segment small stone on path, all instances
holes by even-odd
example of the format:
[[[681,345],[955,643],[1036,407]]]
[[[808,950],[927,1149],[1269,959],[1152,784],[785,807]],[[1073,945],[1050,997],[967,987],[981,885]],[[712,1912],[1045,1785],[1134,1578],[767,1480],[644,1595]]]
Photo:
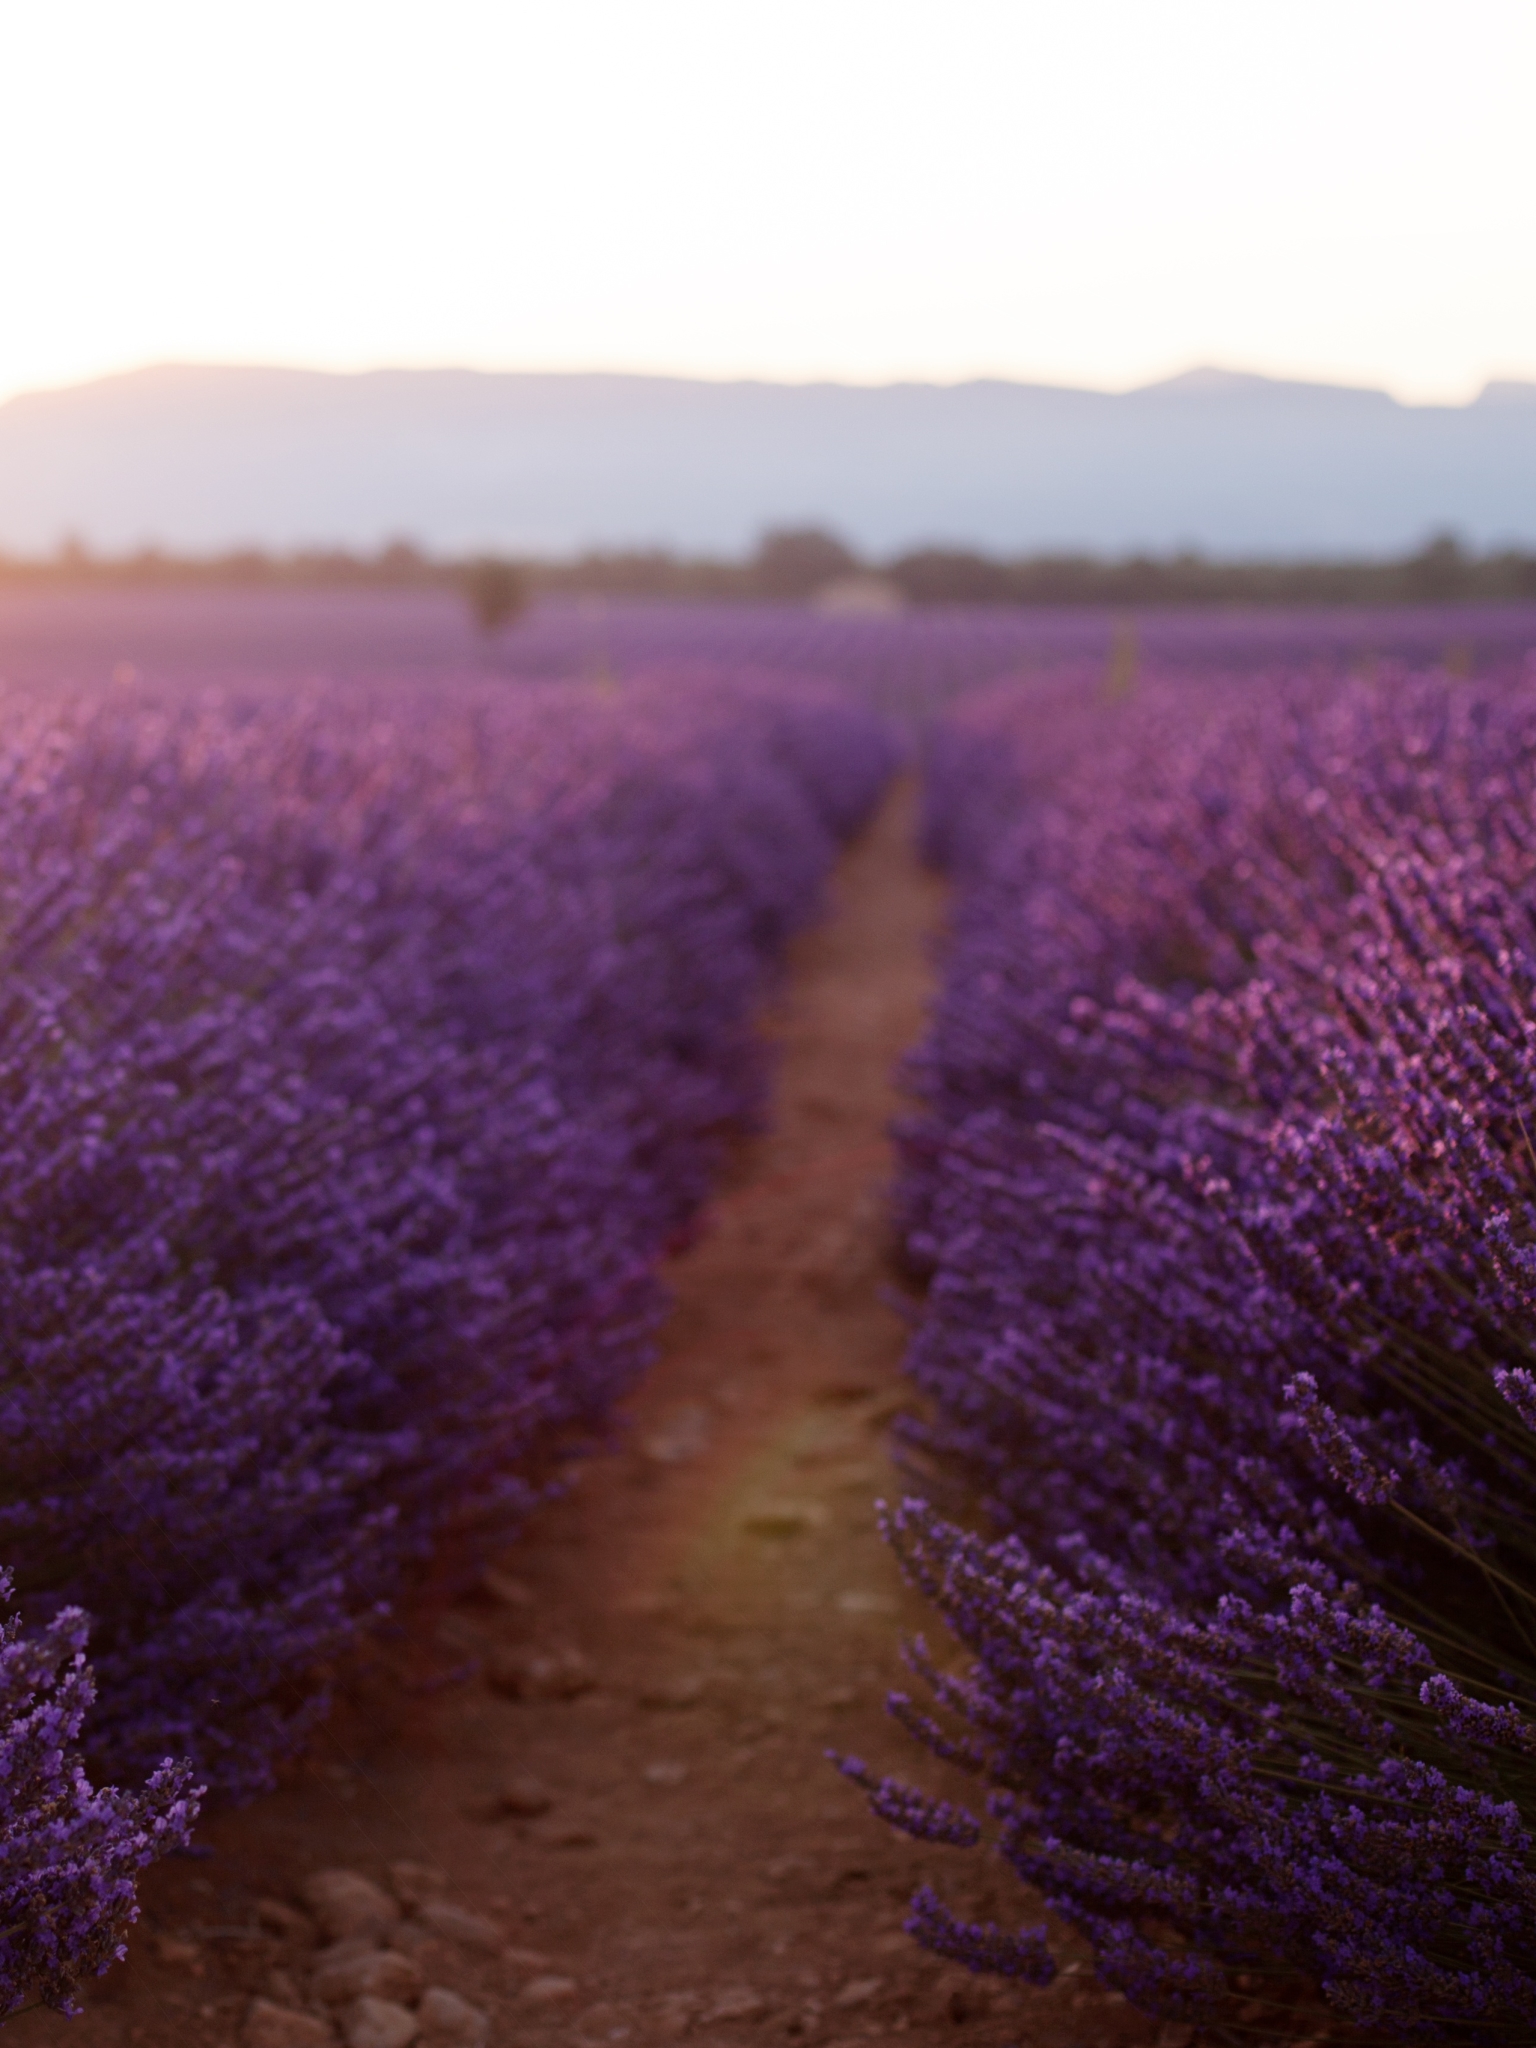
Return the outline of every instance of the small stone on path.
[[[833,2002],[838,2008],[850,2008],[869,2002],[881,1989],[883,1980],[877,1977],[847,1981],[840,1989]]]
[[[344,2022],[344,2037],[348,2048],[409,2048],[417,2039],[420,2029],[416,2016],[402,2004],[374,1997],[362,1997],[350,2009]]]
[[[400,1906],[379,1887],[359,1873],[344,1869],[327,1869],[312,1874],[301,1886],[301,1895],[312,1910],[325,1933],[335,1940],[367,1935],[383,1936],[401,1917]]]
[[[646,1765],[642,1774],[646,1783],[660,1787],[675,1787],[684,1783],[688,1775],[688,1768],[683,1762],[664,1760],[659,1760]]]
[[[332,2028],[325,2022],[305,2013],[288,2009],[258,1997],[248,2010],[241,2034],[242,2048],[332,2048],[335,2038]]]
[[[537,2004],[554,2003],[576,1995],[579,1987],[574,1979],[564,1976],[550,1974],[537,1976],[522,1988],[521,1996],[524,2001]]]
[[[297,1940],[312,1940],[315,1933],[314,1923],[307,1915],[283,1902],[268,1898],[260,1898],[255,1901],[254,1913],[257,1924],[284,1939]]]
[[[702,2024],[710,2024],[727,2020],[757,2018],[765,2009],[765,2001],[749,1986],[739,1985],[725,1988],[717,1994],[701,2015]]]
[[[359,1950],[349,1941],[318,1957],[311,1980],[314,1995],[324,2004],[339,2006],[356,1999],[395,2000],[414,1999],[421,1990],[421,1974],[412,1958],[394,1949]]]
[[[486,2014],[450,1989],[439,1986],[426,1990],[417,2010],[420,2032],[419,2038],[424,2048],[482,2048],[488,2037],[490,2023]]]
[[[446,1890],[448,1881],[445,1873],[436,1867],[418,1862],[401,1860],[387,1866],[390,1886],[397,1900],[407,1908],[418,1906],[423,1900],[440,1895]]]
[[[530,1775],[517,1775],[505,1782],[498,1792],[495,1804],[498,1812],[513,1817],[536,1818],[548,1812],[553,1804],[552,1796],[540,1779]]]
[[[418,1917],[433,1933],[466,1946],[494,1953],[500,1952],[504,1944],[504,1932],[487,1918],[440,1898],[428,1898],[418,1906]]]
[[[499,1648],[486,1659],[485,1676],[492,1689],[510,1698],[522,1700],[571,1700],[591,1690],[597,1683],[596,1673],[589,1660],[575,1649],[542,1652],[523,1649]]]

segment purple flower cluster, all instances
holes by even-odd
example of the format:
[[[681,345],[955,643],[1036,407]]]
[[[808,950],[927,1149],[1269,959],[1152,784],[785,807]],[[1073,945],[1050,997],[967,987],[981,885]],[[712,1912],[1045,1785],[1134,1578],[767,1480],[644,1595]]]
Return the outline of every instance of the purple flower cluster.
[[[123,1954],[122,1936],[136,1915],[136,1871],[186,1840],[197,1806],[186,1767],[167,1763],[153,1774],[141,1795],[92,1788],[75,1746],[96,1690],[83,1652],[88,1628],[79,1610],[64,1610],[44,1629],[28,1633],[15,1618],[0,1625],[0,2019],[33,2003],[72,2011],[78,1983]],[[10,1575],[0,1571],[0,1601],[11,1597]]]
[[[325,1704],[324,1667],[393,1596],[403,1569],[446,1525],[504,1533],[645,1364],[662,1303],[654,1266],[704,1194],[725,1138],[760,1113],[765,1061],[751,1015],[790,933],[810,915],[837,844],[866,815],[891,767],[891,743],[873,716],[825,689],[697,674],[603,691],[459,686],[430,691],[12,693],[0,766],[6,854],[0,885],[0,1323],[0,1542],[32,1640],[62,1655],[89,1614],[98,1694],[82,1742],[91,1769],[133,1784],[174,1753],[222,1793],[251,1791]]]
[[[1536,1394],[1529,1328],[1536,1259],[1536,691],[1388,671],[1368,683],[1167,681],[1118,706],[1062,690],[995,690],[952,713],[931,748],[928,834],[962,886],[936,1027],[913,1070],[925,1107],[906,1132],[902,1222],[930,1292],[910,1363],[933,1414],[911,1445],[932,1480],[888,1522],[899,1556],[971,1655],[960,1670],[913,1651],[941,1715],[894,1703],[919,1740],[988,1783],[989,1843],[1093,1942],[1102,1974],[1151,2012],[1197,2022],[1229,2017],[1235,1982],[1310,1977],[1350,2019],[1401,2038],[1479,2042],[1528,2038],[1536,2009]],[[993,1539],[956,1525],[974,1503]]]
[[[1446,656],[1501,679],[1517,675],[1536,639],[1536,609],[1530,603],[1363,606],[1144,607],[1132,618],[1085,606],[931,605],[890,616],[835,616],[799,604],[675,602],[588,598],[541,601],[489,650],[456,595],[442,592],[204,590],[0,593],[0,675],[25,686],[94,681],[135,671],[153,682],[193,686],[309,683],[440,687],[444,679],[627,680],[682,661],[731,671],[756,668],[839,681],[885,711],[922,718],[958,692],[1026,671],[1038,680],[1088,670],[1098,676],[1129,642],[1146,674],[1266,676],[1300,670],[1334,675],[1395,660],[1422,667]]]

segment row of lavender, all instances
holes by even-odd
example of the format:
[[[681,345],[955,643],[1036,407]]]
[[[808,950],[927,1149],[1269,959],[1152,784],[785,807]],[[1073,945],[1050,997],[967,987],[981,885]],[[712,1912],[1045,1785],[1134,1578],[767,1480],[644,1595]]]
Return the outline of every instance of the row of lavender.
[[[1524,2041],[1536,2019],[1536,816],[1536,690],[1403,672],[1341,686],[1274,676],[1262,688],[1186,678],[1119,706],[1018,689],[989,692],[953,714],[935,736],[928,787],[930,848],[960,880],[958,922],[935,1027],[915,1070],[924,1107],[905,1137],[904,1228],[931,1290],[911,1362],[935,1419],[916,1435],[936,1477],[891,1518],[890,1538],[969,1656],[962,1665],[914,1652],[937,1707],[895,1703],[918,1738],[985,1784],[985,1820],[892,1783],[871,1786],[877,1811],[922,1835],[995,1851],[1093,1944],[1102,1973],[1150,2013],[1283,2032],[1302,1978],[1351,2019],[1405,2040]],[[1044,1932],[960,1924],[924,1893],[913,1931],[971,1965],[1045,1982],[1054,1970]]]
[[[1528,603],[1384,607],[1146,608],[1132,618],[1089,607],[931,606],[892,616],[836,616],[791,604],[679,603],[598,600],[542,602],[495,642],[476,634],[465,608],[450,593],[79,592],[0,594],[0,677],[25,686],[143,676],[160,683],[291,686],[315,679],[436,687],[445,679],[626,680],[664,665],[747,666],[835,678],[887,713],[921,719],[962,691],[1012,673],[1048,677],[1138,655],[1146,669],[1206,675],[1290,668],[1338,674],[1397,659],[1418,665],[1439,661],[1501,677],[1517,673],[1536,639],[1536,607]]]
[[[255,1790],[325,1705],[325,1668],[386,1605],[444,1525],[503,1533],[645,1364],[662,1303],[654,1265],[705,1192],[724,1135],[757,1114],[765,1075],[751,1013],[791,931],[811,913],[833,851],[872,805],[892,763],[883,729],[834,693],[735,676],[633,684],[621,697],[565,688],[198,695],[147,690],[8,699],[0,766],[0,1323],[0,1552],[13,1572],[16,1612],[0,1647],[0,2011],[37,1997],[57,2003],[115,1951],[139,1864],[186,1835],[195,1780],[231,1795]]]

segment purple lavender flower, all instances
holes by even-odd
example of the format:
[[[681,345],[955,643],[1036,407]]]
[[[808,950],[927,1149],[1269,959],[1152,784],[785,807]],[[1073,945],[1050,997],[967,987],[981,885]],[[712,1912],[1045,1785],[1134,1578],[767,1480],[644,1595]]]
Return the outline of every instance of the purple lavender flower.
[[[86,1622],[78,1610],[66,1609],[41,1631],[26,1631],[15,1616],[0,1624],[0,2018],[39,2003],[74,2012],[80,1983],[124,1955],[123,1936],[137,1916],[134,1879],[139,1869],[187,1840],[199,1798],[185,1766],[165,1763],[137,1795],[91,1786],[76,1746],[84,1719],[95,1697],[95,1680],[85,1658]],[[0,1600],[11,1598],[10,1574],[0,1570]]]
[[[1228,2016],[1235,1972],[1310,1976],[1346,2016],[1398,2038],[1474,2042],[1522,2038],[1536,2017],[1536,1657],[1536,1444],[1530,1427],[1529,1248],[1536,1243],[1536,1158],[1527,1135],[1536,1088],[1536,700],[1529,687],[1458,687],[1385,669],[1372,684],[1275,677],[1263,693],[1210,676],[1151,682],[1132,706],[1032,688],[984,694],[956,711],[931,744],[929,840],[961,883],[956,929],[933,1035],[912,1066],[924,1107],[906,1131],[902,1208],[911,1258],[930,1286],[911,1361],[935,1419],[908,1433],[999,1532],[990,1544],[913,1501],[890,1518],[891,1541],[973,1660],[960,1675],[914,1652],[937,1709],[891,1704],[916,1737],[988,1786],[986,1842],[1093,1942],[1102,1973],[1150,2011],[1203,2022]]]

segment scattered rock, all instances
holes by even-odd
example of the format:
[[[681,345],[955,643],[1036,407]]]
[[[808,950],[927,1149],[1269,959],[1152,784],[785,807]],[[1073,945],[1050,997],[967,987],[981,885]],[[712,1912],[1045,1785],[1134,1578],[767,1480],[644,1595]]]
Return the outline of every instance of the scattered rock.
[[[749,1534],[767,1538],[784,1539],[806,1534],[823,1528],[827,1521],[827,1511],[820,1503],[808,1501],[778,1501],[762,1503],[742,1516],[741,1527]]]
[[[543,1952],[521,1947],[509,1947],[502,1951],[504,1960],[515,1967],[527,1969],[536,1972],[548,1971],[551,1966],[551,1958]]]
[[[324,1931],[333,1941],[362,1936],[382,1937],[401,1918],[399,1906],[382,1889],[357,1872],[343,1869],[329,1869],[312,1874],[300,1887],[301,1895],[314,1913]]]
[[[498,1813],[516,1817],[536,1818],[548,1812],[553,1804],[551,1795],[539,1779],[531,1775],[517,1775],[506,1781],[499,1789],[495,1803]]]
[[[660,2001],[657,2017],[657,2032],[661,2039],[678,2039],[687,2032],[699,2003],[697,1997],[690,1992],[668,1994]]]
[[[186,1940],[163,1936],[155,1939],[153,1945],[156,1956],[163,1963],[177,1967],[198,1966],[201,1962],[201,1952],[197,1944]]]
[[[698,1675],[677,1679],[657,1682],[639,1693],[639,1703],[643,1708],[653,1711],[682,1711],[697,1705],[703,1697],[705,1686],[704,1679]]]
[[[418,1905],[418,1918],[435,1934],[463,1945],[493,1953],[501,1952],[504,1941],[503,1931],[486,1918],[440,1898],[427,1898]]]
[[[442,1944],[427,1927],[412,1919],[405,1919],[390,1930],[387,1941],[390,1948],[420,1961],[426,1952],[441,1952]]]
[[[417,2010],[420,2031],[419,2038],[424,2048],[482,2048],[490,2033],[488,2016],[452,1990],[442,1987],[432,1987],[426,1991]]]
[[[566,1850],[583,1850],[597,1848],[598,1838],[595,1832],[586,1827],[576,1826],[534,1831],[534,1838],[540,1846]]]
[[[336,2036],[329,2024],[308,2014],[283,2007],[262,1998],[256,1998],[247,2012],[241,2035],[243,2048],[331,2048]]]
[[[854,1688],[846,1685],[831,1688],[822,1696],[821,1705],[826,1709],[839,1710],[858,1704],[858,1693]]]
[[[364,1996],[349,2009],[344,2022],[344,2038],[348,2048],[408,2048],[417,2040],[420,2030],[416,2016],[404,2006],[386,1999]]]
[[[625,2023],[628,2017],[626,2009],[612,2003],[595,2004],[580,2014],[575,2023],[577,2038],[584,2042],[599,2043],[612,2040],[621,2041],[628,2038],[631,2030]]]
[[[426,1899],[440,1895],[446,1888],[448,1880],[445,1873],[435,1867],[412,1861],[396,1861],[387,1866],[390,1887],[398,1901],[407,1908],[417,1907]]]
[[[413,1959],[395,1949],[362,1948],[349,1941],[318,1957],[310,1982],[315,1996],[325,2005],[338,2006],[357,1999],[398,2000],[414,1999],[421,1991],[421,1973]]]
[[[308,1941],[314,1938],[315,1930],[314,1923],[309,1917],[283,1902],[262,1897],[255,1902],[254,1914],[258,1924],[283,1939]]]
[[[522,1989],[521,1996],[524,2001],[539,2004],[555,2003],[577,1995],[578,1986],[575,1980],[565,1976],[549,1974],[534,1977]]]
[[[758,2017],[765,2009],[765,2001],[748,1986],[738,1985],[722,1989],[706,2007],[701,2016],[701,2022],[705,2025],[727,2020],[748,2020]]]
[[[1156,2038],[1156,2048],[1188,2048],[1195,2038],[1196,2030],[1192,2024],[1169,2022],[1161,2026]]]
[[[571,1700],[591,1690],[596,1684],[596,1674],[589,1660],[576,1650],[540,1651],[505,1647],[494,1650],[486,1660],[486,1679],[493,1689],[507,1697],[523,1700]]]
[[[651,1462],[666,1465],[675,1465],[693,1461],[708,1449],[708,1411],[698,1404],[684,1404],[673,1410],[659,1429],[642,1438],[640,1447],[643,1455]]]
[[[266,1974],[266,1996],[278,2006],[297,2007],[303,2003],[297,1982],[289,1971],[276,1967]]]
[[[836,1605],[840,1613],[851,1616],[894,1616],[898,1610],[897,1600],[890,1595],[863,1590],[847,1590],[837,1596]]]
[[[946,1981],[939,1986],[943,2002],[943,2008],[950,2020],[958,2024],[983,2016],[989,2011],[991,2002],[989,1988],[970,1976],[959,1982]]]
[[[682,1762],[667,1760],[659,1760],[646,1765],[643,1770],[642,1775],[646,1783],[661,1787],[675,1787],[682,1784],[688,1776],[687,1766]]]
[[[851,2008],[867,2003],[876,1996],[882,1986],[883,1979],[876,1977],[851,1980],[843,1984],[833,1999],[834,2006],[841,2008]]]
[[[534,1594],[526,1584],[497,1566],[485,1567],[480,1576],[480,1587],[501,1606],[514,1609],[526,1608],[534,1603]]]

